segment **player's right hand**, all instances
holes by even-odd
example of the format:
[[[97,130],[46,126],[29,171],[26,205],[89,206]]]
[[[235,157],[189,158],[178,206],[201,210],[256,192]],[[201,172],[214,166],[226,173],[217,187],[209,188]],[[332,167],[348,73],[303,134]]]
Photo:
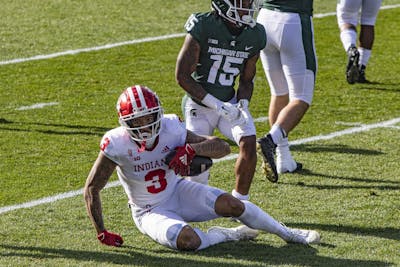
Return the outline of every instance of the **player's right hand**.
[[[98,240],[103,244],[110,246],[114,246],[119,247],[123,244],[123,240],[122,237],[117,234],[110,232],[109,232],[106,230],[103,231],[97,235]]]
[[[190,170],[190,165],[192,161],[196,154],[194,150],[190,144],[185,144],[184,146],[176,147],[174,151],[173,152],[173,157],[168,164],[169,168],[174,170],[175,174],[179,174],[183,176],[187,176],[189,174]]]

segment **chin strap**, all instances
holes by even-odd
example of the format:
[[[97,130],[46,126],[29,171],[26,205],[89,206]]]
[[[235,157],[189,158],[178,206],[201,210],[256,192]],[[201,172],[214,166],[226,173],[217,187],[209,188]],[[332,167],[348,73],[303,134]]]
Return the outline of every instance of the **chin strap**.
[[[139,147],[138,152],[143,152],[146,148],[146,141],[142,141],[140,148]]]
[[[140,144],[140,148],[138,148],[138,151],[139,153],[144,151],[144,150],[152,148],[154,146],[156,139],[157,138],[152,138],[145,141],[142,141]]]

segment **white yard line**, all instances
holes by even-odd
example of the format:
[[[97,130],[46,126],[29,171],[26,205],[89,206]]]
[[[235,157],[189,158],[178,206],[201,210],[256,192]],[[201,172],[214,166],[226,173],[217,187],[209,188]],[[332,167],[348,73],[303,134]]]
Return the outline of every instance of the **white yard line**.
[[[161,36],[144,38],[127,41],[99,46],[79,49],[74,50],[70,50],[44,55],[39,55],[27,58],[20,58],[9,60],[4,61],[0,61],[0,65],[4,65],[20,63],[30,61],[46,59],[49,59],[62,56],[78,54],[84,52],[90,52],[99,50],[110,49],[116,47],[134,44],[149,42],[157,41],[179,37],[183,37],[186,33],[176,33],[174,34],[165,35]]]
[[[301,139],[290,142],[290,145],[298,145],[321,140],[326,140],[335,138],[340,136],[362,132],[377,128],[383,128],[392,127],[397,128],[396,124],[400,123],[400,118],[395,118],[390,120],[372,124],[364,124],[360,126],[350,128],[340,131],[335,132],[325,135],[320,135],[308,138]],[[71,191],[48,197],[16,205],[0,207],[0,214],[19,209],[24,208],[28,208],[47,203],[51,203],[55,201],[80,195],[83,193],[83,189]],[[214,163],[235,159],[238,157],[238,154],[231,154],[227,156],[220,159],[214,160]],[[115,187],[120,185],[120,181],[115,181],[107,184],[106,187],[107,188]]]
[[[22,106],[18,108],[15,109],[18,110],[25,110],[36,109],[43,108],[47,106],[59,105],[58,104],[60,103],[56,102],[48,102],[46,103],[38,103],[28,106]]]
[[[186,33],[176,33],[161,36],[138,39],[121,42],[86,48],[71,50],[64,51],[50,54],[33,56],[34,57],[12,59],[4,61],[0,61],[0,65],[16,64],[19,63],[36,60],[49,59],[62,56],[78,54],[84,52],[88,52],[107,49],[122,46],[134,44],[150,42],[180,37],[184,37]],[[334,12],[327,12],[329,13],[318,14],[314,14],[314,18],[321,18],[329,16],[334,16],[337,14]],[[382,6],[381,9],[391,9],[400,7],[400,3],[395,5]]]

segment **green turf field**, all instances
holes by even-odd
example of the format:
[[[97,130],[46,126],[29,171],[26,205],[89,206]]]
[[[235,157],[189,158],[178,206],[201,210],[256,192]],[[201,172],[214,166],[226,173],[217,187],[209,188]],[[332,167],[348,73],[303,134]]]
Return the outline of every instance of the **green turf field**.
[[[301,123],[291,134],[293,156],[305,166],[303,173],[282,175],[277,185],[264,180],[260,168],[256,173],[251,191],[251,200],[288,226],[315,229],[322,234],[322,245],[306,246],[287,244],[272,234],[262,233],[255,241],[222,244],[196,253],[179,253],[156,244],[136,229],[130,215],[125,194],[119,185],[105,189],[102,194],[105,225],[109,230],[121,233],[125,240],[123,248],[109,248],[98,243],[94,230],[87,216],[80,190],[97,155],[100,140],[104,132],[118,125],[115,103],[123,89],[134,84],[144,84],[154,89],[161,98],[166,113],[180,113],[180,102],[183,92],[176,83],[174,77],[175,62],[184,37],[178,37],[119,46],[34,60],[35,56],[44,56],[152,37],[183,33],[183,25],[191,12],[209,10],[210,1],[125,1],[121,0],[77,1],[48,0],[38,1],[1,1],[0,67],[0,266],[262,266],[400,266],[400,78],[399,56],[400,0],[383,0],[383,6],[396,5],[380,11],[376,26],[376,38],[366,77],[374,84],[348,85],[344,77],[346,57],[340,41],[335,15],[314,19],[316,46],[319,66],[313,104]],[[266,120],[269,98],[269,90],[259,61],[254,94],[250,109],[256,121],[258,137],[270,129]],[[234,160],[224,160],[213,165],[210,184],[231,191],[234,184],[233,172]],[[315,0],[315,14],[332,14],[335,10],[336,1]],[[206,230],[210,225],[236,226],[226,218],[195,225]],[[32,105],[45,103],[41,109]],[[237,147],[232,146],[233,153],[237,153]],[[36,200],[47,203],[35,205]],[[112,183],[117,180],[113,174]]]

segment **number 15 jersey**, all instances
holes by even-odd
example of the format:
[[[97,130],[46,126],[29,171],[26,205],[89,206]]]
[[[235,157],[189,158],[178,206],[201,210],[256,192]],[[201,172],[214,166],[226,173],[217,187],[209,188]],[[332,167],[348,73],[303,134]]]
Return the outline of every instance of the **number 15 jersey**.
[[[197,13],[191,15],[185,25],[185,28],[192,37],[199,42],[201,49],[198,65],[196,71],[192,74],[194,79],[210,94],[223,101],[228,101],[235,95],[235,81],[237,77],[243,70],[247,60],[257,54],[266,46],[266,36],[264,28],[261,24],[257,24],[252,28],[247,25],[239,35],[234,35],[229,31],[222,18],[212,12],[206,13]]]

